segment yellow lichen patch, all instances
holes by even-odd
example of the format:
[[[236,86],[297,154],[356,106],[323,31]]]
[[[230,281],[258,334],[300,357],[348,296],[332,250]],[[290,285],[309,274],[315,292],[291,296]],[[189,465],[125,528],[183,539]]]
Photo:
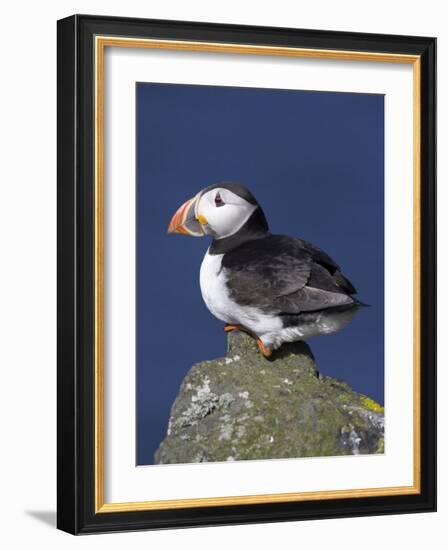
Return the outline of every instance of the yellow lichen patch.
[[[382,413],[384,413],[384,407],[383,407],[370,398],[365,396],[364,395],[361,399],[362,404],[367,408],[375,412]]]

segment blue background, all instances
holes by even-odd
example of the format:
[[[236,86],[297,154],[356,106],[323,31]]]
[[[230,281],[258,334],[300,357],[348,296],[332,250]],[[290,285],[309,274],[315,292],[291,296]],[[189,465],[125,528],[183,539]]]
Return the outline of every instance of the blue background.
[[[382,404],[384,392],[383,351],[383,217],[384,103],[381,95],[139,83],[137,91],[137,464],[152,464],[154,452],[165,435],[170,408],[185,374],[195,362],[225,355],[224,326],[209,313],[202,301],[199,285],[199,268],[210,239],[166,234],[168,222],[178,207],[204,187],[223,180],[236,180],[250,188],[263,208],[272,232],[297,236],[311,241],[332,256],[358,290],[359,299],[373,306],[361,311],[342,332],[309,340],[320,372],[346,381],[357,391],[367,394]]]

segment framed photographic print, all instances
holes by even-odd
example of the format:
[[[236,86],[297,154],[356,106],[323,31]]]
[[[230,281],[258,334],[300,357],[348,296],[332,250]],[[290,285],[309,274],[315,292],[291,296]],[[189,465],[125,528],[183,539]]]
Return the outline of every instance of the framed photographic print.
[[[72,534],[431,511],[436,508],[435,425],[435,38],[393,36],[75,15],[58,22],[58,527]]]

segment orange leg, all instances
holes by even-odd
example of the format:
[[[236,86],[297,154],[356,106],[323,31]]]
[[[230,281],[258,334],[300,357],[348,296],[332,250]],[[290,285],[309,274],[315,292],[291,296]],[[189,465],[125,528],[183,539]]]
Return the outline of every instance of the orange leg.
[[[256,340],[259,348],[264,357],[268,357],[272,355],[272,349],[264,345],[260,338],[256,337]]]
[[[245,332],[254,338],[257,342],[257,344],[261,352],[265,357],[269,357],[272,353],[272,349],[265,346],[259,337],[251,331],[245,327],[241,325],[224,325],[224,332],[231,332],[235,330],[239,330]]]
[[[242,325],[230,325],[228,324],[224,326],[224,331],[227,332],[231,332],[235,330],[240,330],[246,332],[247,332],[247,328],[246,330]]]

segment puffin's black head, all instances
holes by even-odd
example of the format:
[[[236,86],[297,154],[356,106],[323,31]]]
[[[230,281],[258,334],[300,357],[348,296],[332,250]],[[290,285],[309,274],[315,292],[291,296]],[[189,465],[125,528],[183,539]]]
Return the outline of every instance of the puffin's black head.
[[[199,192],[196,196],[183,204],[177,211],[173,217],[168,228],[168,233],[179,233],[197,236],[212,235],[216,241],[227,240],[238,235],[239,241],[268,233],[268,226],[263,211],[253,195],[247,188],[236,182],[222,182],[208,187]]]

